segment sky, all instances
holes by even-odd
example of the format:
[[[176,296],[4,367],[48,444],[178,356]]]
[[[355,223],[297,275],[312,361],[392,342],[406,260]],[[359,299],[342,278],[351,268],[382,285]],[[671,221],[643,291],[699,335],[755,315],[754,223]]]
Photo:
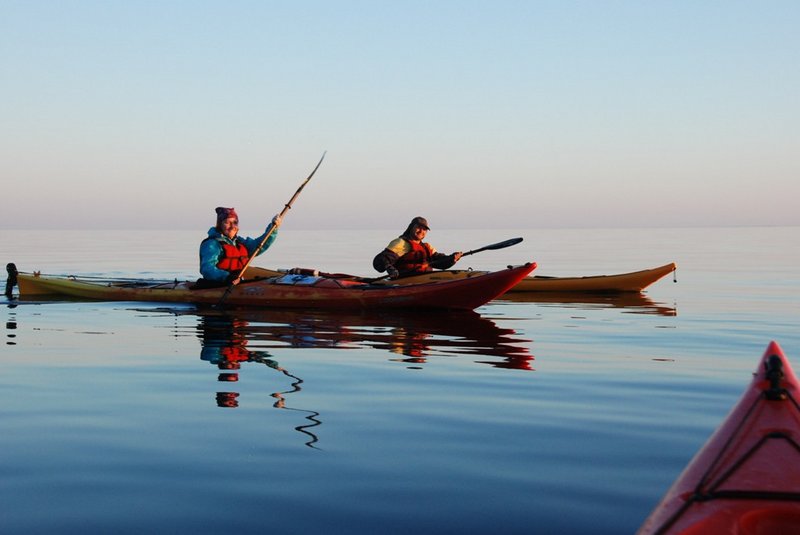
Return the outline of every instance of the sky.
[[[325,160],[284,219],[284,229],[403,229],[412,217],[423,214],[436,229],[800,225],[800,1],[552,1],[468,0],[406,1],[0,0],[0,171],[3,204],[0,220],[3,229],[206,229],[213,224],[215,206],[235,206],[244,227],[259,228],[280,211],[326,151]]]

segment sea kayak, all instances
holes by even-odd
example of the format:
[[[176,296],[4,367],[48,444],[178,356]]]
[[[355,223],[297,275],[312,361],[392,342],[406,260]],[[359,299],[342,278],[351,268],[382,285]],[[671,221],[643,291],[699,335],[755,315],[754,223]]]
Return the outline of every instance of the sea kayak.
[[[639,530],[639,535],[662,534],[777,534],[800,533],[800,395],[800,385],[788,361],[777,343],[771,341],[759,363],[751,383],[727,417],[686,468]]]
[[[600,275],[576,277],[564,277],[530,276],[524,278],[509,291],[513,292],[574,292],[601,293],[640,292],[650,285],[667,275],[674,272],[677,267],[675,263],[670,263],[658,267],[632,272],[608,275]]]
[[[609,293],[640,292],[650,285],[677,269],[675,262],[657,267],[633,272],[616,274],[573,277],[529,276],[522,279],[508,291],[511,292],[546,292],[567,293],[571,292],[590,293]],[[487,271],[463,270],[443,270],[391,280],[384,278],[378,280],[339,273],[323,274],[337,279],[382,282],[397,285],[447,281],[484,275]],[[270,270],[262,268],[252,268],[264,276],[277,276],[287,271],[316,272],[297,268],[293,270]]]
[[[18,273],[19,294],[22,299],[38,296],[51,295],[82,299],[109,301],[138,301],[207,304],[220,304],[223,300],[225,305],[277,308],[378,309],[449,309],[472,310],[501,295],[536,268],[536,264],[532,262],[522,265],[463,279],[407,285],[376,284],[301,274],[283,274],[279,276],[247,280],[231,288],[223,287],[197,289],[194,282],[186,281],[107,280],[99,281],[86,278],[43,275],[36,273]]]

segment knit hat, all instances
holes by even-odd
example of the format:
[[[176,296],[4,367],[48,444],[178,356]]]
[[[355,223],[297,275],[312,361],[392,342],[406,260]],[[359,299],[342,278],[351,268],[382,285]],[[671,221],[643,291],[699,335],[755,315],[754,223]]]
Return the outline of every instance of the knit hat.
[[[217,222],[220,222],[226,219],[230,218],[234,218],[238,219],[238,216],[234,208],[217,207],[215,210],[217,215]]]

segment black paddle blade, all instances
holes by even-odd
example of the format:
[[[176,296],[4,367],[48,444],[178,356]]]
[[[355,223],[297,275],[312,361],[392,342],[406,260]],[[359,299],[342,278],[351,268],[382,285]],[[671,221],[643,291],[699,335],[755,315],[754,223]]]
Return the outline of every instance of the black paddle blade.
[[[509,247],[517,244],[523,241],[523,237],[517,237],[493,244],[488,245],[480,248],[463,253],[462,257],[486,250],[495,250]]]

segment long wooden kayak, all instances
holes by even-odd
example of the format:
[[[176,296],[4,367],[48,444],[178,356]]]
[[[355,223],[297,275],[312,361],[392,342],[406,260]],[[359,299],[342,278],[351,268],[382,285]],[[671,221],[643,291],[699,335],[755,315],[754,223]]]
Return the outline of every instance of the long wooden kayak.
[[[279,277],[255,278],[233,287],[224,300],[224,304],[234,306],[253,306],[273,308],[383,309],[404,309],[411,308],[472,310],[501,295],[536,268],[536,264],[534,262],[472,277],[448,281],[406,285],[386,285],[297,274],[285,274]],[[227,288],[194,289],[194,282],[166,282],[136,280],[104,281],[26,273],[18,273],[19,294],[21,298],[46,295],[68,296],[72,298],[109,301],[138,301],[219,304]]]
[[[720,426],[692,460],[639,530],[639,535],[662,534],[776,534],[800,533],[800,385],[788,361],[777,343],[771,341],[760,361],[752,381],[740,399]]]
[[[609,275],[601,275],[577,277],[562,277],[530,276],[523,279],[509,291],[517,292],[640,292],[650,285],[667,275],[674,272],[677,267],[674,262],[657,267],[633,272]]]
[[[621,274],[572,277],[528,276],[512,287],[508,292],[553,292],[564,293],[568,292],[599,293],[640,292],[650,285],[667,275],[675,271],[677,267],[675,263],[670,263],[659,267]],[[445,281],[484,275],[487,271],[459,270],[443,270],[393,280],[383,279],[384,283],[395,284],[415,284]],[[252,272],[256,272],[264,276],[277,276],[284,272],[260,268],[251,268]],[[357,280],[372,280],[351,275],[341,274],[327,274],[333,278]]]

